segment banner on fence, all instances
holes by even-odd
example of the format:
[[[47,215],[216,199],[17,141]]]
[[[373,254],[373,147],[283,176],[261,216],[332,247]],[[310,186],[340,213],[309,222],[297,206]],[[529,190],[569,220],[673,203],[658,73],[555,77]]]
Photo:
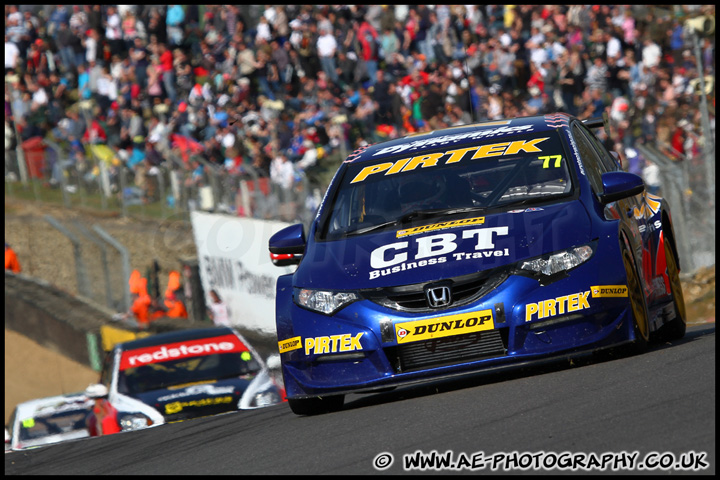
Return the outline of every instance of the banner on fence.
[[[276,280],[280,275],[292,273],[295,267],[278,267],[273,265],[269,255],[268,242],[271,236],[289,224],[282,222],[228,216],[195,211],[191,213],[192,228],[198,255],[198,260],[201,280],[207,304],[211,303],[209,292],[214,288],[228,308],[231,325],[269,333],[275,333],[275,296]]]

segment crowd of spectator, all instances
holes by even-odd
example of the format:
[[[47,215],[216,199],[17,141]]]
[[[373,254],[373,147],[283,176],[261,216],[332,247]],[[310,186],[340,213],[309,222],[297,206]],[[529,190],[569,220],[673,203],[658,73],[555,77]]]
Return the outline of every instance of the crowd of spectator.
[[[283,189],[292,189],[300,172],[312,173],[319,163],[338,162],[358,146],[417,132],[481,121],[562,111],[587,119],[609,112],[617,149],[631,168],[641,173],[644,166],[633,147],[637,142],[653,141],[678,161],[697,154],[703,142],[696,80],[701,73],[714,79],[715,51],[714,37],[699,39],[704,72],[698,72],[691,38],[683,25],[688,16],[715,15],[715,6],[554,5],[416,5],[349,6],[143,5],[5,6],[6,152],[9,142],[50,135],[72,152],[64,161],[77,166],[87,163],[85,144],[106,144],[115,154],[113,166],[125,166],[140,175],[165,162],[180,136],[198,144],[204,159],[233,176],[249,165]],[[202,170],[203,166],[184,157],[188,171]],[[711,100],[714,126],[714,88]]]

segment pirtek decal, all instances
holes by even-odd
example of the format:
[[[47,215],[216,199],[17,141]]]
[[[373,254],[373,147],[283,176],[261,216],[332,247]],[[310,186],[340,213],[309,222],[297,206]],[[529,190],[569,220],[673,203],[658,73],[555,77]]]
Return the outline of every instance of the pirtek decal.
[[[529,140],[519,140],[511,142],[503,142],[487,145],[469,147],[428,154],[424,154],[395,161],[367,166],[360,171],[350,183],[362,182],[370,175],[383,172],[388,175],[415,170],[418,167],[424,168],[436,166],[442,160],[442,164],[449,164],[459,162],[472,153],[471,159],[476,159],[494,157],[505,155],[515,155],[522,151],[530,153],[543,153],[536,145],[548,139],[548,137]],[[396,149],[404,146],[400,145],[396,147],[387,147]]]
[[[592,298],[607,297],[628,297],[628,287],[623,285],[606,285],[604,286],[591,286]]]
[[[485,219],[484,217],[476,217],[474,218],[462,219],[427,225],[410,228],[397,231],[396,237],[399,238],[415,234],[422,233],[450,228],[460,226],[483,224]]]
[[[399,323],[395,324],[395,330],[398,344],[430,339],[434,339],[462,334],[488,330],[492,330],[494,326],[492,311],[489,309],[476,312],[432,318],[430,319]]]
[[[304,345],[305,354],[308,355],[312,352],[314,354],[325,354],[332,353],[349,352],[359,350],[363,350],[360,341],[365,332],[361,332],[353,336],[349,334],[333,335],[320,337],[306,338]]]
[[[302,347],[302,341],[300,336],[295,337],[291,338],[278,342],[279,349],[279,353],[282,353],[298,349]]]
[[[590,291],[568,295],[529,304],[526,305],[526,322],[533,320],[533,315],[537,314],[537,319],[541,319],[554,316],[589,308],[589,304],[587,299]]]

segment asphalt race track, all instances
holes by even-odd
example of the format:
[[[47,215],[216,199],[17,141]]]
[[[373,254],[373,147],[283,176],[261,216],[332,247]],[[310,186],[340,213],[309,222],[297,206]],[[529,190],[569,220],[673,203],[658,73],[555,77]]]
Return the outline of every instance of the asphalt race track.
[[[450,453],[452,462],[461,462],[461,473],[534,473],[520,468],[525,463],[568,459],[617,458],[637,452],[637,461],[702,460],[708,467],[695,471],[670,470],[674,473],[715,474],[715,323],[690,327],[683,341],[653,346],[646,354],[606,360],[578,360],[485,375],[383,393],[348,396],[343,411],[318,417],[297,417],[285,405],[194,420],[98,438],[91,438],[28,451],[5,454],[5,474],[44,474],[89,475],[104,474],[223,475],[274,474],[378,474],[373,462],[386,467],[381,473],[417,473],[404,468],[404,456],[419,452],[425,455]],[[516,468],[494,472],[489,466],[473,472],[471,462],[494,458]],[[617,474],[649,472],[637,470],[617,470]],[[599,473],[599,470],[579,470],[574,473]],[[650,473],[665,474],[670,471],[658,469]],[[445,468],[430,473],[451,472]],[[605,472],[613,473],[611,463]]]

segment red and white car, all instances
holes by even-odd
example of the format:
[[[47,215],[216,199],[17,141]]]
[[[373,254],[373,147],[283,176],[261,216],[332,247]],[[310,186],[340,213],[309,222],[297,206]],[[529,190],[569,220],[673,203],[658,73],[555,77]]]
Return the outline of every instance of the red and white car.
[[[269,368],[254,348],[232,327],[213,327],[209,328],[174,331],[116,344],[106,358],[101,375],[101,383],[108,388],[108,400],[117,411],[117,417],[123,431],[159,425],[165,423],[232,411],[258,408],[276,404],[285,401],[285,392],[271,374]]]

